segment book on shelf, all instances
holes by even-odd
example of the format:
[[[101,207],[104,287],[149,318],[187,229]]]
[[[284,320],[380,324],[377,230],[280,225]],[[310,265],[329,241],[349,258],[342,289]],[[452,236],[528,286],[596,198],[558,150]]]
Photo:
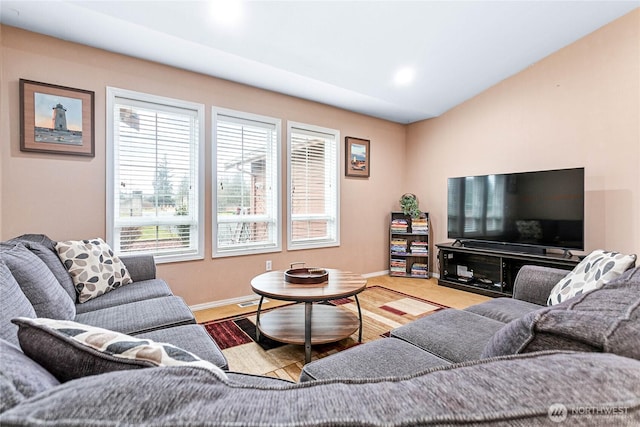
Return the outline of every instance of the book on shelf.
[[[414,276],[424,276],[424,277],[428,276],[428,265],[423,263],[413,263],[411,267],[411,275]]]
[[[406,275],[406,260],[402,259],[391,259],[390,266],[390,273],[393,275]]]
[[[413,219],[411,224],[412,232],[418,234],[427,234],[429,233],[429,229],[428,220],[425,218],[416,218],[418,219]]]
[[[424,241],[412,241],[410,244],[410,248],[411,254],[416,255],[424,255],[424,256],[428,255],[428,242]]]
[[[390,249],[392,253],[404,254],[407,253],[408,247],[408,243],[407,239],[393,239],[391,240]]]
[[[395,233],[407,233],[408,229],[408,221],[404,219],[393,219],[391,222],[391,231]]]

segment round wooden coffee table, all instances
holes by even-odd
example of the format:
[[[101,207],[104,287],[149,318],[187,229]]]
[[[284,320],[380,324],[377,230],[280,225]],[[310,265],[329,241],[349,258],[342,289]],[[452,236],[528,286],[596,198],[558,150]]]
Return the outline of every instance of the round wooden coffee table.
[[[328,273],[328,280],[319,284],[293,284],[284,280],[284,271],[275,271],[264,273],[252,279],[251,286],[254,292],[261,296],[256,318],[256,333],[258,341],[261,334],[276,341],[305,346],[305,364],[311,361],[311,346],[339,341],[359,330],[359,341],[362,342],[362,317],[360,305],[357,295],[366,288],[367,280],[358,274],[334,269],[326,269]],[[357,317],[352,313],[333,305],[313,305],[314,302],[329,301],[353,296],[359,313]],[[303,304],[296,304],[274,309],[261,314],[262,304],[265,297],[277,300],[290,301]]]

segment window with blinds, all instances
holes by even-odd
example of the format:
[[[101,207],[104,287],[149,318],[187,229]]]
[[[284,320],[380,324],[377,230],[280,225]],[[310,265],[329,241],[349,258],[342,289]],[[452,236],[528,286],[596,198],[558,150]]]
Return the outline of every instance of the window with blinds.
[[[288,200],[289,214],[288,249],[300,249],[335,246],[339,246],[339,190],[338,157],[339,131],[305,124],[289,122],[288,129]]]
[[[281,123],[279,119],[223,109],[213,108],[213,133],[214,137],[213,162],[213,186],[214,214],[213,227],[214,257],[281,251],[280,186],[280,143]]]
[[[201,171],[204,105],[192,103],[112,88],[108,88],[108,140],[110,144],[108,150],[108,239],[116,252],[122,254],[153,254],[158,262],[198,259],[203,257],[203,227],[198,223],[203,214]]]

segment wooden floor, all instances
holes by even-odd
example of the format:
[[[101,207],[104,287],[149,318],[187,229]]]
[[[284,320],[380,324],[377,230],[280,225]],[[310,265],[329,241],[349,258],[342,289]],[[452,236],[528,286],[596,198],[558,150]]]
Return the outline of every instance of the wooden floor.
[[[429,300],[447,306],[461,309],[491,299],[491,298],[484,296],[437,285],[437,279],[418,279],[397,277],[393,277],[385,275],[373,277],[368,279],[367,286],[382,286],[413,296]],[[256,312],[257,307],[255,305],[243,308],[239,307],[236,303],[224,306],[198,311],[194,313],[198,323],[221,319],[246,313]],[[267,303],[262,305],[264,309],[274,307],[289,303],[271,300]]]

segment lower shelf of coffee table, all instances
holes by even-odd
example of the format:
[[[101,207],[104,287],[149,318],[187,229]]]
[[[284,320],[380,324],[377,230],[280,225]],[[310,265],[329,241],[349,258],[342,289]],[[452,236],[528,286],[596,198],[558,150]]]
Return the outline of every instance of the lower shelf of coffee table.
[[[359,321],[356,315],[336,306],[314,304],[312,308],[311,323],[311,344],[315,345],[335,342],[348,337],[359,329]],[[284,307],[261,313],[259,324],[260,332],[267,337],[280,342],[299,345],[305,345],[305,304],[301,303]]]

